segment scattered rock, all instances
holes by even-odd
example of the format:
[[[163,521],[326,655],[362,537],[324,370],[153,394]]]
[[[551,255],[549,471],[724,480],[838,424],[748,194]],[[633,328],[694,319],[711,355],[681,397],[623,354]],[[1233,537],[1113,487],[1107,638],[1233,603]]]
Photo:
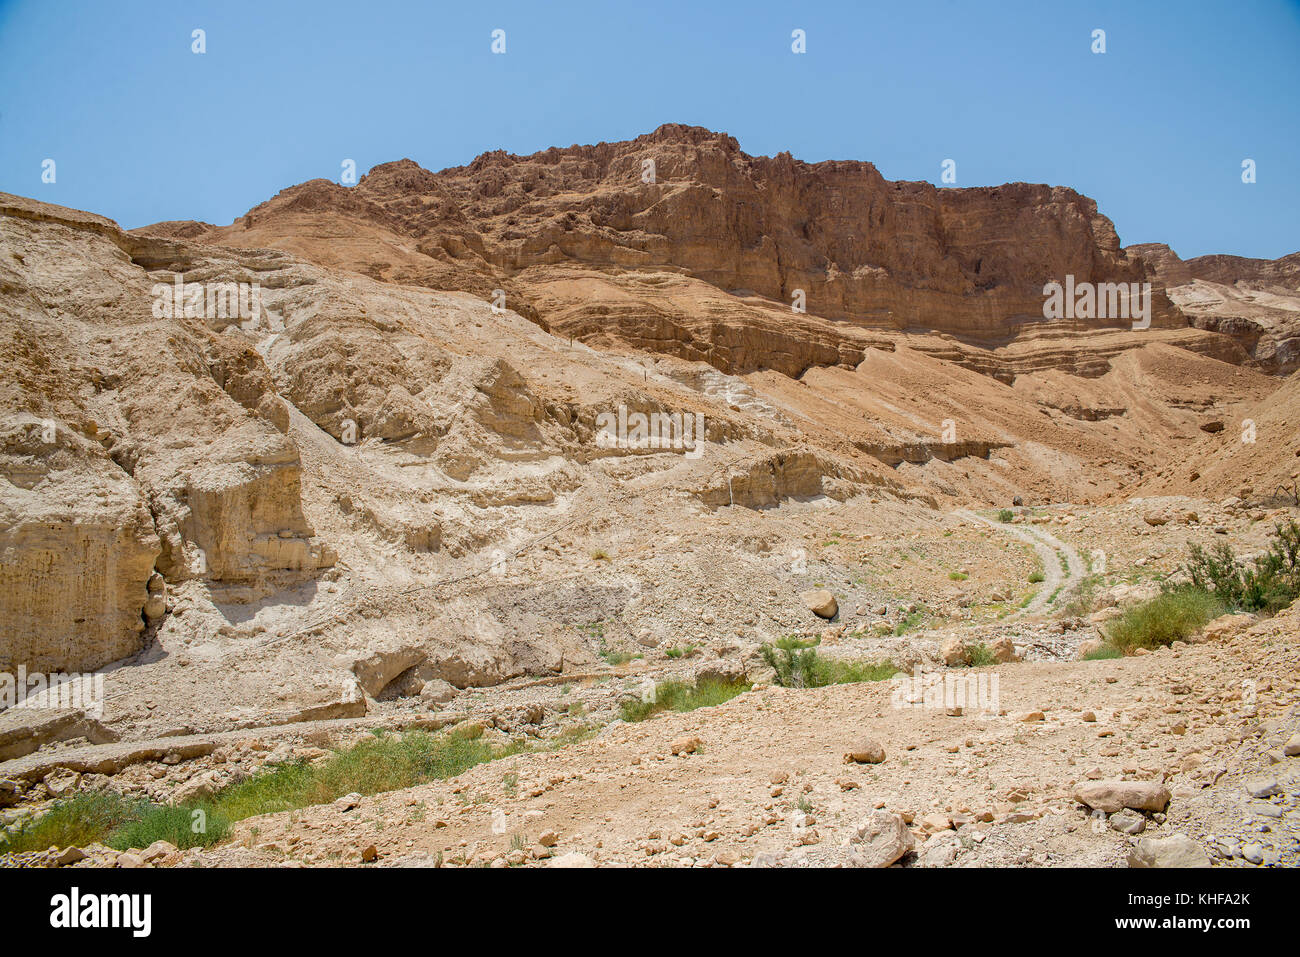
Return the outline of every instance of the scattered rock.
[[[54,863],[58,866],[66,866],[77,862],[86,859],[88,856],[85,851],[77,847],[69,847],[62,850],[54,860]]]
[[[670,746],[671,753],[675,756],[694,753],[703,747],[703,742],[700,737],[693,735],[684,736],[673,741]]]
[[[834,596],[830,591],[823,589],[815,589],[801,593],[800,597],[808,608],[820,617],[828,620],[833,619],[838,612],[838,605]]]
[[[1265,799],[1281,793],[1282,789],[1275,778],[1261,778],[1246,781],[1245,788],[1252,798],[1259,799]]]
[[[1201,846],[1185,834],[1175,833],[1164,837],[1144,837],[1131,849],[1128,858],[1129,866],[1135,868],[1198,868],[1211,866],[1209,856]]]
[[[1118,812],[1125,808],[1149,811],[1163,811],[1171,798],[1171,791],[1161,783],[1149,781],[1104,780],[1079,784],[1072,793],[1075,800],[1094,809],[1110,813]]]
[[[855,742],[851,749],[844,756],[844,763],[861,763],[878,764],[885,760],[886,755],[882,744],[874,738],[862,738]]]
[[[1147,822],[1144,816],[1133,810],[1126,808],[1110,816],[1109,823],[1110,828],[1125,834],[1132,835],[1140,834],[1146,827]]]

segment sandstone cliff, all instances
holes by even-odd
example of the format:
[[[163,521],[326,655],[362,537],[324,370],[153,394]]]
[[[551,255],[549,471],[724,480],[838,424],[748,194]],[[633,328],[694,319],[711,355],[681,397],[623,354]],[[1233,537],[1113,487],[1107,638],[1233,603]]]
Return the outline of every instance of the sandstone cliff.
[[[1121,247],[1113,226],[1092,200],[1067,188],[1019,183],[990,188],[938,189],[926,183],[887,182],[870,163],[749,156],[726,134],[671,124],[631,141],[554,149],[524,157],[497,152],[481,155],[471,165],[430,173],[408,159],[376,167],[352,189],[319,179],[285,190],[227,228],[168,222],[140,231],[242,247],[268,246],[389,281],[503,297],[506,306],[556,332],[594,345],[629,346],[707,362],[726,373],[771,369],[795,376],[814,365],[857,365],[865,351],[905,331],[924,335],[918,346],[1008,380],[1020,371],[1068,365],[1081,374],[1102,375],[1111,338],[1129,331],[1129,320],[1043,321],[1043,285],[1053,281],[1140,283],[1154,279],[1153,270]],[[1166,340],[1225,359],[1240,358],[1227,345],[1190,328],[1157,283],[1152,291],[1151,329],[1119,346]],[[988,349],[1017,346],[991,360]]]

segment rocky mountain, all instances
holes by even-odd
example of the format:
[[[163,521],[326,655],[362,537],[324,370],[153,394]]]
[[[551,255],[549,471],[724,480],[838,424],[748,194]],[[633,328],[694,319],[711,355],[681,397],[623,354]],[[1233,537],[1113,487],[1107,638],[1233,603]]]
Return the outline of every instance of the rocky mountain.
[[[1067,188],[1022,184],[964,190],[885,181],[871,164],[747,156],[727,135],[674,124],[628,142],[554,149],[523,158],[498,152],[435,174],[407,160],[377,166],[353,188],[318,180],[288,188],[228,226],[176,221],[127,232],[101,216],[0,193],[0,674],[104,669],[111,687],[101,713],[49,706],[0,711],[0,777],[42,807],[69,773],[109,774],[190,749],[206,757],[253,727],[273,738],[472,721],[506,735],[552,738],[615,719],[637,682],[747,673],[764,642],[799,634],[872,661],[946,668],[952,647],[998,647],[1001,661],[1073,659],[1138,583],[1175,572],[1188,542],[1260,548],[1266,521],[1298,503],[1294,319],[1300,298],[1300,260],[1180,259],[1165,246],[1124,247],[1095,202]],[[216,757],[199,778],[161,770],[140,785],[159,800],[198,793],[223,773]],[[1148,323],[1096,309],[1108,293],[1150,285]],[[1070,289],[1068,311],[1044,317],[1051,283]]]
[[[1185,261],[1164,244],[1144,244],[1126,248],[1129,253],[1150,265],[1158,282],[1165,286],[1169,297],[1194,327],[1225,333],[1240,343],[1258,367],[1271,373],[1290,373],[1300,367],[1300,252],[1273,261],[1212,254]]]
[[[524,158],[495,151],[467,166],[431,173],[408,159],[377,166],[353,188],[317,179],[283,191],[227,228],[190,222],[161,224],[138,231],[242,248],[275,247],[330,268],[343,268],[384,280],[489,297],[499,288],[507,306],[558,334],[601,347],[630,347],[707,362],[726,374],[772,369],[794,377],[813,366],[855,366],[868,348],[884,348],[909,333],[918,349],[1009,380],[1020,372],[1063,367],[1084,375],[1103,375],[1109,355],[1142,342],[1166,342],[1235,362],[1244,358],[1230,340],[1198,334],[1154,282],[1149,331],[1132,340],[1127,319],[1083,319],[1047,325],[1042,316],[1047,282],[1138,283],[1154,280],[1153,269],[1127,252],[1094,201],[1069,189],[1019,183],[994,188],[938,189],[927,183],[887,182],[869,162],[836,161],[808,164],[789,156],[750,157],[730,135],[668,124],[633,141],[553,149]]]

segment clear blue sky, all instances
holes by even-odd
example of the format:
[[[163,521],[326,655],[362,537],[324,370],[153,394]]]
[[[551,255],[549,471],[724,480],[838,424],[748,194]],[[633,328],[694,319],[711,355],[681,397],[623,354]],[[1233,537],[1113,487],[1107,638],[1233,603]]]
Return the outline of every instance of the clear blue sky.
[[[515,152],[633,137],[670,121],[728,131],[749,154],[789,151],[799,160],[872,160],[887,178],[939,181],[943,159],[955,159],[959,187],[1023,181],[1068,185],[1094,197],[1126,243],[1166,241],[1185,257],[1216,252],[1272,258],[1300,249],[1300,8],[1296,1],[1079,3],[951,0],[569,2],[364,2],[0,0],[0,190],[105,214],[129,228],[171,218],[226,223],[285,187],[315,177],[338,179],[342,159],[353,158],[361,171],[406,156],[433,170],[467,163],[480,152],[500,148]],[[790,52],[794,28],[807,31],[807,54]],[[1257,161],[1257,183],[1241,183],[1242,159]],[[506,30],[506,55],[489,51],[494,28]],[[57,183],[40,182],[45,157],[57,161]],[[207,53],[190,52],[194,28],[206,30]],[[1089,50],[1094,28],[1106,30],[1107,53]]]

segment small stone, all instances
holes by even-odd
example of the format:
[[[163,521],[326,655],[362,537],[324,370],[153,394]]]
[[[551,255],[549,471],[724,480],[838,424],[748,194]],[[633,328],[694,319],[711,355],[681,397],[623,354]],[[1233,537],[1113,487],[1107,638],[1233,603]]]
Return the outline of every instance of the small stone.
[[[684,736],[673,741],[670,746],[671,753],[675,756],[694,753],[703,747],[703,742],[700,737],[693,735]]]
[[[1127,808],[1112,815],[1109,820],[1109,826],[1115,830],[1128,835],[1136,835],[1146,829],[1147,821],[1140,813]]]
[[[1260,778],[1246,781],[1245,788],[1252,798],[1259,799],[1264,799],[1281,793],[1281,789],[1275,778]]]
[[[886,756],[883,746],[875,738],[863,738],[858,740],[844,756],[844,763],[864,763],[877,764],[883,762]]]
[[[84,859],[88,856],[85,851],[77,847],[67,847],[54,859],[54,863],[59,866],[66,866],[75,863]]]
[[[838,604],[833,594],[826,589],[816,589],[801,593],[800,597],[808,608],[821,618],[828,619],[833,619],[838,612]]]
[[[969,663],[969,653],[963,640],[959,637],[952,637],[943,642],[940,649],[940,656],[948,667],[956,667]]]
[[[1000,664],[1019,661],[1019,657],[1016,653],[1014,643],[1011,638],[1004,636],[996,639],[989,645],[989,650],[992,654],[996,662]]]
[[[1251,843],[1241,848],[1241,855],[1244,859],[1253,864],[1259,864],[1263,863],[1265,852],[1264,846],[1258,843]]]
[[[559,840],[559,835],[554,831],[547,831],[542,833],[537,842],[544,847],[553,847],[557,845]]]
[[[1187,835],[1176,833],[1160,838],[1144,837],[1131,849],[1128,858],[1128,865],[1133,868],[1166,868],[1209,867],[1211,863],[1205,850]]]
[[[151,863],[160,860],[172,854],[178,853],[178,848],[169,842],[164,840],[160,840],[155,842],[142,852],[141,857],[144,862]]]

